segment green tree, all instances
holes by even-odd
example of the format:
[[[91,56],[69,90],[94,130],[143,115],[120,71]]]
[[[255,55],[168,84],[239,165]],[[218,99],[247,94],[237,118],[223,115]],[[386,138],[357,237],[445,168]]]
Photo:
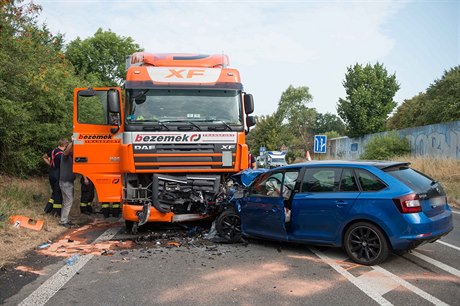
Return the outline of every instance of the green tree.
[[[400,129],[409,127],[420,126],[444,122],[460,120],[460,66],[456,66],[445,72],[442,77],[429,86],[425,93],[421,93],[414,97],[405,101],[399,106],[394,114],[389,120],[388,127],[392,129]]]
[[[395,107],[396,103],[393,99],[395,94],[400,88],[397,82],[395,74],[389,75],[383,64],[377,63],[374,65],[367,64],[364,68],[361,64],[356,64],[352,67],[348,67],[343,84],[346,92],[346,99],[340,98],[338,104],[338,115],[345,121],[348,136],[353,137],[384,131],[386,127],[386,121],[389,115]]]
[[[2,1],[0,5],[0,153],[0,172],[20,176],[39,172],[42,164],[41,155],[56,145],[59,138],[65,136],[69,137],[72,125],[72,90],[76,81],[71,66],[65,59],[61,51],[62,45],[62,36],[50,33],[46,27],[38,24],[36,20],[41,8],[35,4],[22,1]]]
[[[274,115],[269,115],[265,116],[261,116],[257,118],[257,125],[251,131],[248,135],[247,141],[251,149],[251,153],[256,156],[258,155],[260,147],[265,147],[269,150],[279,150],[283,144],[287,144],[291,143],[292,139],[291,135],[288,131],[288,127],[285,125],[283,125],[279,118]]]
[[[302,146],[304,150],[303,154],[305,154],[305,150],[308,150],[312,143],[313,136],[316,120],[317,113],[315,109],[307,107],[308,103],[312,102],[313,98],[309,91],[309,88],[305,86],[298,87],[296,88],[291,85],[282,93],[275,116],[281,122],[286,122],[290,132],[294,139],[293,146]]]
[[[315,133],[318,134],[330,132],[336,132],[338,136],[343,135],[345,135],[345,131],[346,131],[345,125],[339,117],[333,114],[329,113],[321,114],[323,113],[318,113],[316,117]]]
[[[95,85],[114,86],[121,85],[125,77],[125,65],[126,57],[137,51],[142,51],[138,44],[134,43],[133,38],[119,36],[110,30],[104,32],[100,27],[92,37],[82,40],[78,38],[69,43],[66,50],[66,57],[73,65],[78,75],[83,78],[95,82],[99,81],[102,84],[92,84]]]

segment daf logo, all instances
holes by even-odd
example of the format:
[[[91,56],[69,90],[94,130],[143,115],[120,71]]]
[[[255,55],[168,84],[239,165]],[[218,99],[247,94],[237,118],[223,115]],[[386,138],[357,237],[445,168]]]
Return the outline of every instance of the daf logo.
[[[134,148],[136,150],[153,150],[155,149],[155,145],[135,145]]]
[[[234,145],[222,145],[221,149],[224,150],[230,150],[235,149],[236,146]]]

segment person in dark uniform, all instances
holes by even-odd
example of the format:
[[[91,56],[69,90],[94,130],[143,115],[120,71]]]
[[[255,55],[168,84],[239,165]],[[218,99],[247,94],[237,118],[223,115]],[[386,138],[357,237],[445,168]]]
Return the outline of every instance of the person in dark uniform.
[[[84,174],[81,178],[81,193],[80,208],[80,212],[88,215],[92,213],[92,208],[91,204],[94,199],[95,195],[95,187],[91,180],[89,180]]]
[[[68,141],[64,138],[61,138],[58,143],[58,147],[55,148],[44,154],[42,157],[44,161],[49,167],[49,181],[52,192],[51,198],[49,200],[44,209],[45,213],[52,213],[56,216],[60,216],[61,212],[62,204],[62,195],[61,190],[59,186],[60,168],[60,163],[63,151],[67,145]]]

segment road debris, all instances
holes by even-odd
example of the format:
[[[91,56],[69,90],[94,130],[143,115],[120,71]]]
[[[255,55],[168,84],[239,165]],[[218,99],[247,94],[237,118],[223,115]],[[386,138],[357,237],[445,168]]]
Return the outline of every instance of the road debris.
[[[23,227],[29,229],[31,229],[37,231],[41,231],[44,225],[44,221],[42,220],[35,220],[25,216],[19,215],[15,215],[10,217],[10,223],[12,223],[15,228],[18,228]]]
[[[79,255],[77,254],[75,254],[73,255],[66,260],[67,267],[68,266],[72,266],[79,261]]]

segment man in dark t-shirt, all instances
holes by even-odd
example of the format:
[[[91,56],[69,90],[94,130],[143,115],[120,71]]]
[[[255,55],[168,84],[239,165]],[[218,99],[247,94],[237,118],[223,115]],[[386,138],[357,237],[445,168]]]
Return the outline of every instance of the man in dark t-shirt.
[[[42,157],[44,161],[49,167],[49,180],[50,186],[52,190],[52,195],[48,202],[45,206],[44,211],[47,213],[53,212],[54,215],[60,216],[62,205],[62,196],[61,191],[59,186],[60,166],[61,159],[63,151],[68,143],[67,139],[61,138],[58,143],[58,147],[55,148],[44,154]]]

